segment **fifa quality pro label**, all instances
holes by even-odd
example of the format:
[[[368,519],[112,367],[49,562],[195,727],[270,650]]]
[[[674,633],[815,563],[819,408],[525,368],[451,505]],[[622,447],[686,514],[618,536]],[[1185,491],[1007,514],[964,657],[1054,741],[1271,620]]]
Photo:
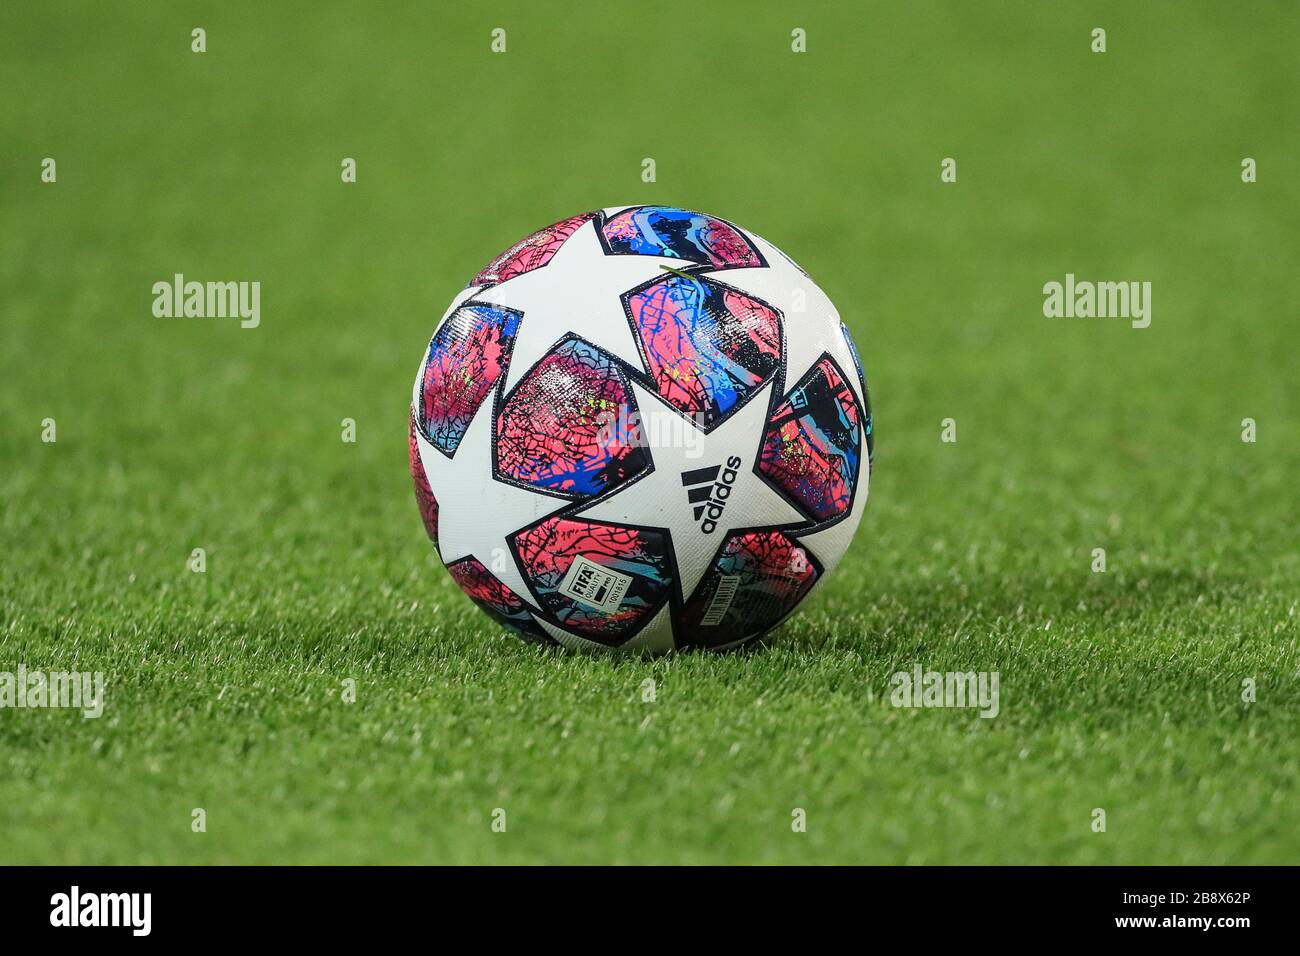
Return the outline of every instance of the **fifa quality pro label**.
[[[632,581],[630,576],[606,568],[580,556],[571,565],[559,588],[560,593],[601,611],[612,612],[619,607]]]

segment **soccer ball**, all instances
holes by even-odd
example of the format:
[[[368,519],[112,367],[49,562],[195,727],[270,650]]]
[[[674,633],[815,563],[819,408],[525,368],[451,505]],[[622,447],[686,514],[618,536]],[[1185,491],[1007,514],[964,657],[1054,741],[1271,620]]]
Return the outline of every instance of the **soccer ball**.
[[[409,459],[423,524],[454,580],[481,609],[524,637],[578,649],[654,653],[688,647],[730,649],[753,640],[783,620],[838,563],[859,524],[866,501],[873,439],[866,385],[854,343],[828,298],[800,267],[764,239],[716,217],[665,206],[629,206],[575,215],[534,233],[496,257],[454,298],[431,339],[415,382],[410,419]]]

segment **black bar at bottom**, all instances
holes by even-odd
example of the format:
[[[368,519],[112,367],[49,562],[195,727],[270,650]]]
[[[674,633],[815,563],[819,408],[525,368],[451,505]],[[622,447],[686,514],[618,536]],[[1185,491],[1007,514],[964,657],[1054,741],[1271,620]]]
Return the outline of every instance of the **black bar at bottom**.
[[[678,925],[687,940],[702,920],[734,939],[775,932],[849,932],[863,941],[898,932],[919,941],[1118,938],[1187,940],[1194,936],[1229,944],[1261,929],[1275,934],[1292,925],[1297,882],[1295,868],[852,868],[838,869],[740,868],[286,868],[19,868],[0,869],[0,920],[7,942],[75,935],[84,943],[117,938],[213,943],[281,939],[332,946],[415,932],[534,933],[538,943],[603,939],[616,946],[647,933],[664,943]]]

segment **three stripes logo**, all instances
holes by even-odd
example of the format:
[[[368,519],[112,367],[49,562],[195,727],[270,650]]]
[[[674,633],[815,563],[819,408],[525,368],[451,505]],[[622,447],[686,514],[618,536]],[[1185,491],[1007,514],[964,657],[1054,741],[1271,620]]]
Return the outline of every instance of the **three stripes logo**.
[[[693,507],[694,519],[701,524],[701,530],[706,534],[712,534],[725,509],[727,500],[738,475],[742,460],[736,456],[731,456],[725,463],[726,467],[719,465],[683,472],[681,478],[683,486],[688,488],[688,500]]]

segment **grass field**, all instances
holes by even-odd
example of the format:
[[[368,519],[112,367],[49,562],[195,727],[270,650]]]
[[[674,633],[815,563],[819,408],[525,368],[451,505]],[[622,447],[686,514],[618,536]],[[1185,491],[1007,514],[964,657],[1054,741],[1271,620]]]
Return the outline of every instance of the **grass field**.
[[[1296,315],[1300,24],[1290,3],[695,4],[415,4],[382,12],[355,4],[114,4],[45,2],[0,10],[0,669],[104,671],[106,711],[97,721],[66,710],[0,710],[0,863],[471,862],[1300,863]],[[770,645],[753,653],[620,662],[536,649],[500,633],[453,585],[421,529],[404,457],[411,377],[444,304],[489,257],[532,229],[592,206],[667,202],[729,217],[787,248],[834,298],[862,349],[878,423],[871,505],[848,558]],[[153,317],[151,285],[174,275],[262,282],[262,323]],[[1000,715],[891,707],[889,675],[916,667],[1000,673]],[[1065,277],[1152,282],[1152,323],[1043,317],[1043,286]],[[357,158],[358,182],[340,182],[342,157]],[[489,52],[492,28],[507,29],[507,53]],[[1107,29],[1107,53],[1090,52],[1092,28]],[[940,182],[942,158],[957,159],[957,183]],[[207,29],[207,53],[190,52],[193,27]],[[790,51],[792,28],[807,29],[807,53]],[[1258,161],[1258,182],[1242,183],[1242,158]],[[940,442],[942,419],[957,420],[957,442]],[[357,421],[357,442],[340,441],[341,419]],[[57,182],[41,182],[43,158],[57,160]],[[792,809],[807,811],[807,833],[792,833]],[[656,159],[657,182],[641,182],[643,158]],[[491,831],[493,808],[507,810],[507,832]],[[1092,573],[1093,548],[1106,549],[1107,572]],[[1242,442],[1242,419],[1257,421],[1258,441]],[[206,574],[185,566],[204,547]]]

